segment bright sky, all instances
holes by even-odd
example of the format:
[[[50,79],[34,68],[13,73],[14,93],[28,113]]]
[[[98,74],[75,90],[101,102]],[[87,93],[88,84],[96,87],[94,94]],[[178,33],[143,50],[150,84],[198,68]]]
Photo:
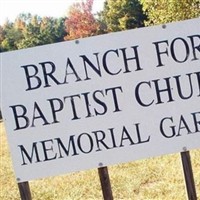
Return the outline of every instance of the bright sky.
[[[13,22],[15,18],[21,13],[27,13],[36,14],[42,17],[42,16],[46,16],[59,17],[66,16],[67,11],[70,5],[71,5],[76,2],[80,2],[83,0],[0,0],[0,26],[4,23],[6,19],[8,19]],[[105,0],[94,0],[93,9],[93,13],[95,13],[103,9],[103,5]]]

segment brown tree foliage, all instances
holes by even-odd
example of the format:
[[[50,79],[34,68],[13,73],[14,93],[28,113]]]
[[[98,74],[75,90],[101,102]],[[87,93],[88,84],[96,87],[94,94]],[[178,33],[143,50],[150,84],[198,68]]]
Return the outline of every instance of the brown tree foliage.
[[[87,37],[92,36],[97,34],[98,27],[99,25],[96,20],[92,12],[93,0],[87,0],[86,2],[76,3],[71,6],[69,10],[68,16],[65,22],[66,32],[67,32],[67,36],[65,36],[65,40],[70,40],[74,39]]]

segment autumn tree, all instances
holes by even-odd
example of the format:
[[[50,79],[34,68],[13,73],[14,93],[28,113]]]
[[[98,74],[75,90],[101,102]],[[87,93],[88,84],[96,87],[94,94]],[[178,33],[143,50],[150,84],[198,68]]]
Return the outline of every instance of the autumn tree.
[[[86,2],[76,3],[72,5],[69,9],[68,16],[65,22],[66,29],[67,35],[65,38],[65,40],[69,40],[73,39],[82,38],[95,35],[97,34],[98,24],[93,14],[92,13],[93,0],[87,0]]]
[[[104,23],[107,27],[107,32],[112,32],[124,30],[131,29],[144,26],[144,21],[146,18],[145,14],[143,12],[142,7],[139,1],[140,0],[106,0],[104,4],[104,9],[101,14],[102,15],[101,17]]]
[[[150,0],[141,0],[142,6],[143,4],[143,9],[146,13],[148,16],[148,21],[146,21],[147,26],[148,25],[153,25],[167,23],[175,21],[179,21],[187,19],[195,18],[200,16],[200,0]]]

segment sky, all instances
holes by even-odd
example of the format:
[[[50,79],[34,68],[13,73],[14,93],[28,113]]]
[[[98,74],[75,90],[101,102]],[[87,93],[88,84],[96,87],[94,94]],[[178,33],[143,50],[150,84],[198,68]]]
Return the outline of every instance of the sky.
[[[4,25],[3,24],[7,18],[10,21],[14,21],[17,16],[21,13],[27,13],[36,14],[42,17],[44,16],[61,17],[66,16],[67,11],[70,5],[71,5],[76,2],[80,2],[83,0],[0,0],[0,25]],[[103,9],[103,5],[105,0],[94,0],[93,9],[93,13],[95,13]]]

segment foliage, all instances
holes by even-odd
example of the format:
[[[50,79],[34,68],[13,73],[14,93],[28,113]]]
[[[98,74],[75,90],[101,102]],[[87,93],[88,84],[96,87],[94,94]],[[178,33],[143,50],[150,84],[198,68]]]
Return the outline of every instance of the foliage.
[[[140,0],[107,0],[104,5],[104,9],[101,13],[103,22],[106,24],[108,32],[112,32],[135,28],[144,26],[144,21],[146,17],[143,12],[142,7],[139,1]]]
[[[0,27],[0,52],[20,49],[30,47],[73,39],[86,37],[105,33],[141,27],[145,25],[152,25],[177,21],[198,17],[200,16],[200,0],[125,0],[105,0],[103,11],[96,16],[92,12],[93,0],[86,0],[79,3],[74,4],[69,8],[68,18],[41,17],[37,15],[32,15],[29,13],[25,14],[21,14],[16,18],[14,22],[6,21],[4,25]]]
[[[0,52],[5,51],[9,51],[18,49],[17,48],[17,42],[22,39],[22,34],[19,30],[15,25],[15,24],[8,21],[3,25],[5,26],[0,27]]]
[[[162,24],[171,22],[175,21],[179,21],[187,19],[195,18],[200,16],[200,0],[141,0],[142,6],[143,4],[143,9],[146,13],[148,16],[148,20],[145,24],[150,25]]]
[[[60,18],[56,19],[52,17],[46,17],[40,18],[39,16],[35,15],[36,16],[31,16],[25,19],[27,20],[23,21],[24,16],[22,16],[22,19],[20,18],[17,20],[21,20],[25,23],[25,27],[22,30],[23,35],[24,37],[18,44],[18,49],[30,47],[58,42],[63,41],[63,38],[65,34],[65,31],[63,26],[64,18]]]
[[[95,19],[93,14],[92,13],[93,0],[87,0],[86,2],[76,3],[71,6],[69,10],[68,17],[65,22],[66,30],[68,34],[67,35],[65,38],[65,40],[69,40],[73,39],[82,38],[90,36],[95,35],[97,34],[98,26],[98,24]]]
[[[25,48],[32,47],[39,45],[49,44],[52,43],[59,42],[64,40],[65,30],[64,24],[65,18],[58,18],[58,19],[51,17],[44,17],[42,18],[37,15],[32,15],[28,13],[29,14],[20,14],[16,19],[14,23],[9,22],[9,21],[4,24],[4,26],[0,27],[0,47],[1,51],[7,51]]]

